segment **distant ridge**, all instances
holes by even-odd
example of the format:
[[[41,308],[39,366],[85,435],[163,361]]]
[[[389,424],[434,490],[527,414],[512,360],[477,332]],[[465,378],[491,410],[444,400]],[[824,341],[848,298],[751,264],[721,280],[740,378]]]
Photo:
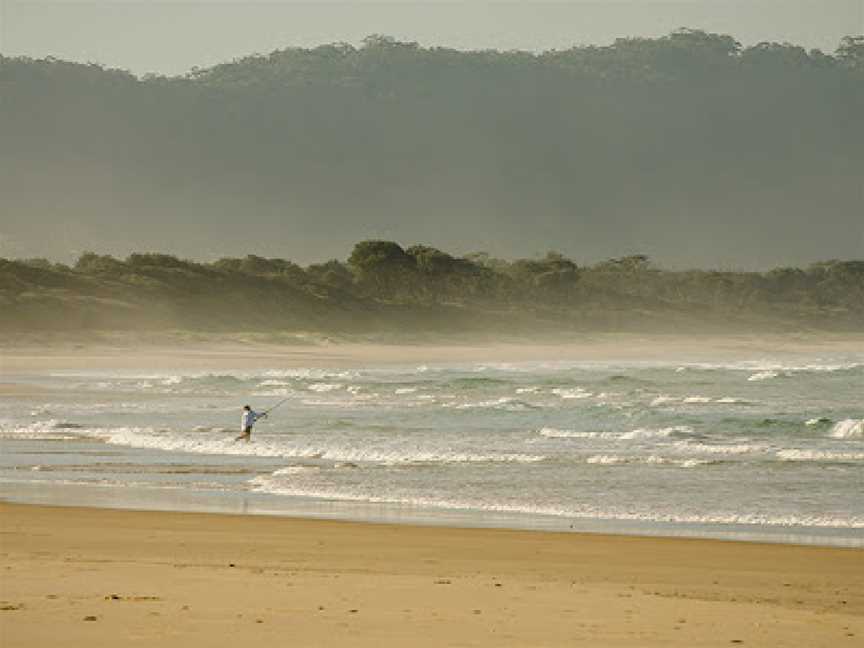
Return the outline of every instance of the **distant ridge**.
[[[449,50],[372,36],[361,47],[333,44],[248,57],[177,77],[137,77],[122,71],[58,61],[0,57],[0,193],[3,197],[0,254],[10,257],[43,256],[68,262],[89,248],[125,255],[142,247],[205,260],[256,252],[310,261],[342,255],[357,239],[423,240],[461,254],[480,249],[502,257],[555,249],[587,261],[646,252],[674,267],[767,268],[810,263],[824,258],[858,258],[864,248],[864,196],[864,37],[845,37],[834,54],[773,42],[742,48],[732,36],[683,29],[658,39],[621,39],[607,47],[582,47],[542,53]]]

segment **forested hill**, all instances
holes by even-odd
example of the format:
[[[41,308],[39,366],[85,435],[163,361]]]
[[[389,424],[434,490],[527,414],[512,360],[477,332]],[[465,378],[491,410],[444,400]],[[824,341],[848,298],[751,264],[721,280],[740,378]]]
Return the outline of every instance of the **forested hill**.
[[[587,261],[642,252],[676,267],[770,268],[780,265],[804,265],[823,258],[859,258],[864,247],[861,182],[864,171],[864,37],[846,37],[830,55],[787,44],[765,43],[743,49],[731,36],[684,29],[658,39],[622,39],[611,45],[539,53],[483,51],[463,52],[371,37],[360,47],[338,44],[253,56],[174,78],[139,78],[122,71],[58,61],[0,57],[0,255],[47,256],[67,261],[89,248],[124,255],[142,247],[202,259],[254,252],[309,261],[340,255],[359,239],[423,240],[461,254],[480,248],[505,257],[554,248]]]
[[[422,244],[404,248],[393,241],[370,240],[357,243],[347,261],[332,260],[303,267],[288,260],[250,256],[199,263],[163,254],[134,254],[124,259],[86,252],[72,267],[41,259],[0,260],[0,331],[7,334],[86,333],[105,331],[306,332],[384,337],[437,334],[497,337],[504,335],[526,336],[532,340],[575,331],[686,332],[835,331],[864,333],[864,261],[827,261],[804,268],[779,268],[768,272],[670,271],[657,268],[645,256],[629,256],[582,267],[559,253],[508,261],[481,254],[459,257]]]

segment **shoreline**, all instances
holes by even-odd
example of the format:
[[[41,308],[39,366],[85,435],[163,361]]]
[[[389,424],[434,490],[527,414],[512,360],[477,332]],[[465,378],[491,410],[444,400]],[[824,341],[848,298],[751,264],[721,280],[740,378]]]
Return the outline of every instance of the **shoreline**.
[[[113,485],[4,482],[5,493],[0,493],[0,504],[162,513],[235,515],[303,520],[417,527],[473,529],[667,539],[685,539],[763,544],[783,546],[810,546],[828,548],[864,549],[864,530],[855,528],[764,525],[709,522],[696,523],[606,518],[571,518],[528,513],[408,506],[396,503],[320,499],[251,492],[150,489],[139,487],[121,489]]]
[[[71,507],[65,508],[0,503],[5,574],[2,596],[3,634],[11,646],[38,646],[61,637],[63,646],[117,645],[220,646],[247,640],[271,646],[290,637],[291,645],[535,646],[540,645],[668,646],[772,645],[777,646],[853,646],[864,633],[864,554],[862,550],[704,540],[378,524],[199,513],[164,513]]]

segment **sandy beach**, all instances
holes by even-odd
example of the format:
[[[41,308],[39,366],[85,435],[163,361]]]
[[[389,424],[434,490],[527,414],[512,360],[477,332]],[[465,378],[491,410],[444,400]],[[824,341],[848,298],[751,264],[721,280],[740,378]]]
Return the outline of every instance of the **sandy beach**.
[[[184,341],[177,339],[159,342],[137,338],[133,335],[119,336],[112,343],[105,340],[74,342],[65,339],[37,342],[24,338],[18,343],[0,343],[0,369],[5,377],[0,389],[11,391],[14,376],[40,371],[109,370],[166,370],[182,368],[189,370],[252,369],[283,367],[352,367],[406,363],[564,361],[626,361],[699,360],[705,358],[734,360],[761,355],[787,356],[857,352],[864,348],[864,336],[849,334],[815,334],[718,335],[652,335],[612,334],[574,335],[566,341],[550,342],[515,341],[457,342],[443,340],[437,343],[330,342],[318,340],[313,343],[275,343],[233,336]]]
[[[692,540],[430,527],[397,526],[245,516],[105,510],[2,504],[2,643],[4,647],[156,645],[161,646],[410,646],[856,646],[864,635],[864,553],[860,550]]]
[[[719,646],[740,645],[782,647],[857,646],[864,636],[864,550],[709,540],[379,524],[262,516],[76,508],[1,503],[0,508],[0,644],[3,648],[39,646],[323,646]],[[566,344],[424,345],[348,344],[295,345],[207,341],[186,344],[138,345],[133,342],[7,346],[0,351],[0,395],[11,403],[55,393],[54,387],[34,379],[51,372],[196,371],[301,367],[360,367],[390,363],[499,362],[574,360],[744,358],[861,351],[860,338],[804,336],[730,337],[598,336]],[[56,388],[56,393],[83,403],[87,394]]]

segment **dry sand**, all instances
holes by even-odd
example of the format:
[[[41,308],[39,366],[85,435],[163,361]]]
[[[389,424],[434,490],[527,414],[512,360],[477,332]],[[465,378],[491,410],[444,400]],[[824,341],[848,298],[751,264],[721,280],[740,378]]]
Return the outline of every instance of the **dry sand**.
[[[494,530],[399,526],[208,514],[145,512],[0,504],[3,564],[0,615],[2,647],[97,646],[462,646],[672,646],[849,647],[862,645],[864,634],[864,550],[729,542]]]

